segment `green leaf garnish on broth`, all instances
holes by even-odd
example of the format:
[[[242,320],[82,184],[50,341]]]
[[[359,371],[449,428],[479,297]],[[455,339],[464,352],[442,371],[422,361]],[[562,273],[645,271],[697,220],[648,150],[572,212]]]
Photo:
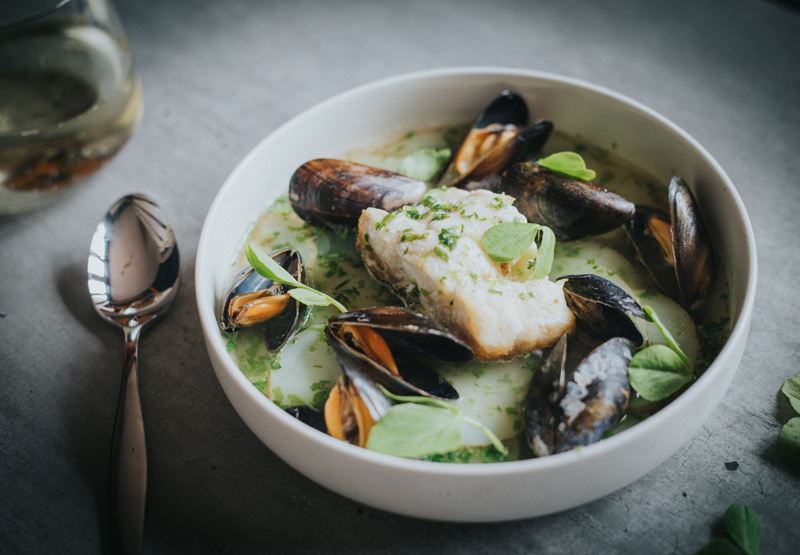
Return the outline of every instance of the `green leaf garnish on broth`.
[[[637,352],[633,357],[629,365],[628,374],[631,385],[644,399],[651,401],[658,401],[668,397],[680,389],[692,380],[692,371],[675,351],[669,347],[660,344],[650,346]]]
[[[449,148],[436,149],[432,148],[422,148],[404,157],[401,163],[401,172],[408,177],[422,181],[428,181],[437,175],[450,158],[451,152]]]
[[[507,449],[492,431],[482,423],[464,415],[459,407],[442,400],[428,397],[394,395],[380,385],[381,390],[388,398],[402,403],[393,406],[372,428],[366,446],[369,450],[410,458],[417,458],[450,452],[462,447],[462,428],[464,423],[470,424],[479,430],[488,438],[495,449],[504,455],[508,453]]]
[[[794,417],[783,425],[779,434],[777,444],[777,449],[781,459],[797,472],[800,472],[800,417]]]
[[[417,458],[433,454],[450,452],[460,448],[462,421],[460,413],[434,406],[411,403],[404,403],[393,406],[370,431],[366,447],[371,450],[400,457]]]
[[[296,288],[289,291],[289,295],[299,302],[313,306],[327,306],[332,305],[342,312],[347,312],[347,308],[333,298],[297,280],[271,257],[257,246],[251,243],[247,248],[247,260],[256,271],[261,275],[276,282],[287,286]],[[297,292],[298,289],[304,291],[304,293]]]
[[[587,168],[584,160],[581,155],[575,152],[565,151],[550,155],[537,161],[538,165],[553,172],[585,181],[590,181],[596,178],[596,171]]]
[[[674,351],[682,360],[686,367],[691,369],[692,365],[689,359],[675,339],[654,311],[650,306],[644,306],[643,309],[648,318],[648,320],[655,325],[662,336],[667,346]]]

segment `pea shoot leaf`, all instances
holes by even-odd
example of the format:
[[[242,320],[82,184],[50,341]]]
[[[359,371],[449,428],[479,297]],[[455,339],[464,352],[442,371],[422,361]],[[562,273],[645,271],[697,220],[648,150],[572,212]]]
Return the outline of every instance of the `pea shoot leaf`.
[[[574,152],[565,151],[556,153],[548,156],[537,161],[538,165],[554,172],[588,182],[596,178],[596,171],[587,168],[585,162],[581,156]]]
[[[333,298],[299,281],[269,255],[256,245],[250,243],[247,248],[246,253],[247,260],[257,273],[278,283],[295,288],[288,291],[288,294],[302,304],[317,306],[327,306],[332,305],[342,312],[347,312],[346,307]]]
[[[505,222],[494,225],[483,234],[481,241],[483,247],[489,257],[496,262],[511,262],[520,257],[530,246],[533,242],[537,231],[535,224],[515,222]]]
[[[248,245],[246,253],[247,259],[250,264],[260,275],[279,283],[296,287],[303,284],[298,281],[285,269],[259,247],[251,243]]]
[[[800,416],[800,373],[798,373],[786,380],[781,388],[782,393],[785,395],[791,405],[792,409]]]
[[[672,335],[657,315],[652,307],[648,306],[643,307],[643,308],[648,320],[654,324],[664,339],[666,345],[674,351],[681,358],[685,365],[691,369],[692,365],[688,357]]]
[[[537,234],[540,238],[537,254],[534,263],[533,271],[528,278],[532,280],[542,279],[548,276],[551,270],[554,258],[554,251],[556,243],[556,238],[554,233],[549,227],[537,225]]]
[[[657,401],[668,397],[677,391],[692,380],[693,375],[692,370],[674,350],[664,345],[656,344],[641,350],[633,356],[628,369],[628,376],[632,387],[645,399],[651,401]]]
[[[742,551],[748,555],[758,555],[762,529],[762,524],[757,514],[750,507],[739,504],[733,504],[726,511],[724,515],[724,523],[727,534]]]
[[[463,423],[461,414],[444,408],[413,403],[403,403],[394,406],[374,425],[370,432],[366,447],[371,450],[391,455],[413,458],[418,458],[433,454],[441,454],[456,450],[462,446],[461,432]]]
[[[800,417],[795,417],[788,421],[782,428],[778,437],[777,446],[778,452],[781,457],[786,463],[800,473]]]

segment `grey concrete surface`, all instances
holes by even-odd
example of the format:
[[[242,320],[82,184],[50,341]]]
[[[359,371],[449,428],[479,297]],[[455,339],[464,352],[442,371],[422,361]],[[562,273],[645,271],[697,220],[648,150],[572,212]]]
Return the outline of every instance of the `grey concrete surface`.
[[[800,143],[800,14],[779,4],[756,0],[643,2],[545,1],[264,2],[256,0],[156,2],[127,0],[119,6],[145,87],[145,113],[140,129],[122,153],[67,201],[44,211],[0,220],[0,553],[95,553],[105,549],[107,456],[121,364],[121,337],[92,314],[83,276],[88,243],[97,218],[119,196],[138,189],[155,196],[172,217],[182,248],[185,285],[170,317],[143,338],[141,382],[151,464],[146,549],[150,553],[348,552],[509,553],[690,553],[709,539],[711,527],[732,501],[755,507],[764,522],[763,553],[795,553],[800,541],[800,482],[779,463],[772,448],[779,429],[775,396],[785,377],[798,371],[800,340],[797,294],[799,262],[800,206],[798,147]],[[225,177],[254,144],[285,120],[331,95],[367,81],[416,69],[468,64],[498,64],[541,69],[587,79],[632,96],[673,119],[709,149],[739,187],[755,227],[761,262],[757,306],[746,354],[730,390],[701,431],[672,458],[638,482],[592,504],[545,518],[493,525],[452,525],[403,518],[362,506],[322,489],[284,464],[254,437],[228,404],[209,365],[197,323],[192,282],[195,246],[206,210]]]

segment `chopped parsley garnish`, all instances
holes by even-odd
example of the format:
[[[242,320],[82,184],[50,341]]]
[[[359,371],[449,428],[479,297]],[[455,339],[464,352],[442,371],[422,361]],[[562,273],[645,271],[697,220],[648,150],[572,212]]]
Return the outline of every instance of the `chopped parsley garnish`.
[[[457,243],[458,236],[453,233],[447,228],[443,228],[440,232],[438,236],[439,243],[447,248],[452,251]]]
[[[415,233],[412,229],[408,228],[402,231],[403,232],[400,238],[400,242],[407,242],[425,239],[427,238],[427,233]]]
[[[447,262],[449,261],[449,256],[447,252],[439,246],[438,245],[434,247],[433,251],[435,255],[444,261]]]

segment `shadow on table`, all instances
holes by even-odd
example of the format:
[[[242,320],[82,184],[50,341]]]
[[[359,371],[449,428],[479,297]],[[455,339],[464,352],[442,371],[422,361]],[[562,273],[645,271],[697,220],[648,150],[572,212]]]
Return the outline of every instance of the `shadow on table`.
[[[110,535],[109,460],[114,409],[116,398],[108,389],[119,387],[120,372],[115,372],[114,358],[110,356],[113,345],[122,344],[121,335],[103,322],[95,313],[87,290],[85,262],[76,261],[58,269],[55,276],[58,293],[67,310],[82,327],[101,338],[103,343],[109,345],[108,365],[90,358],[93,354],[88,350],[82,353],[79,371],[84,373],[81,380],[65,380],[64,387],[74,389],[64,393],[63,398],[71,400],[64,406],[63,414],[67,457],[78,470],[80,477],[93,493],[96,510],[99,541],[103,552],[110,552]],[[74,324],[66,321],[63,326],[65,330]]]

